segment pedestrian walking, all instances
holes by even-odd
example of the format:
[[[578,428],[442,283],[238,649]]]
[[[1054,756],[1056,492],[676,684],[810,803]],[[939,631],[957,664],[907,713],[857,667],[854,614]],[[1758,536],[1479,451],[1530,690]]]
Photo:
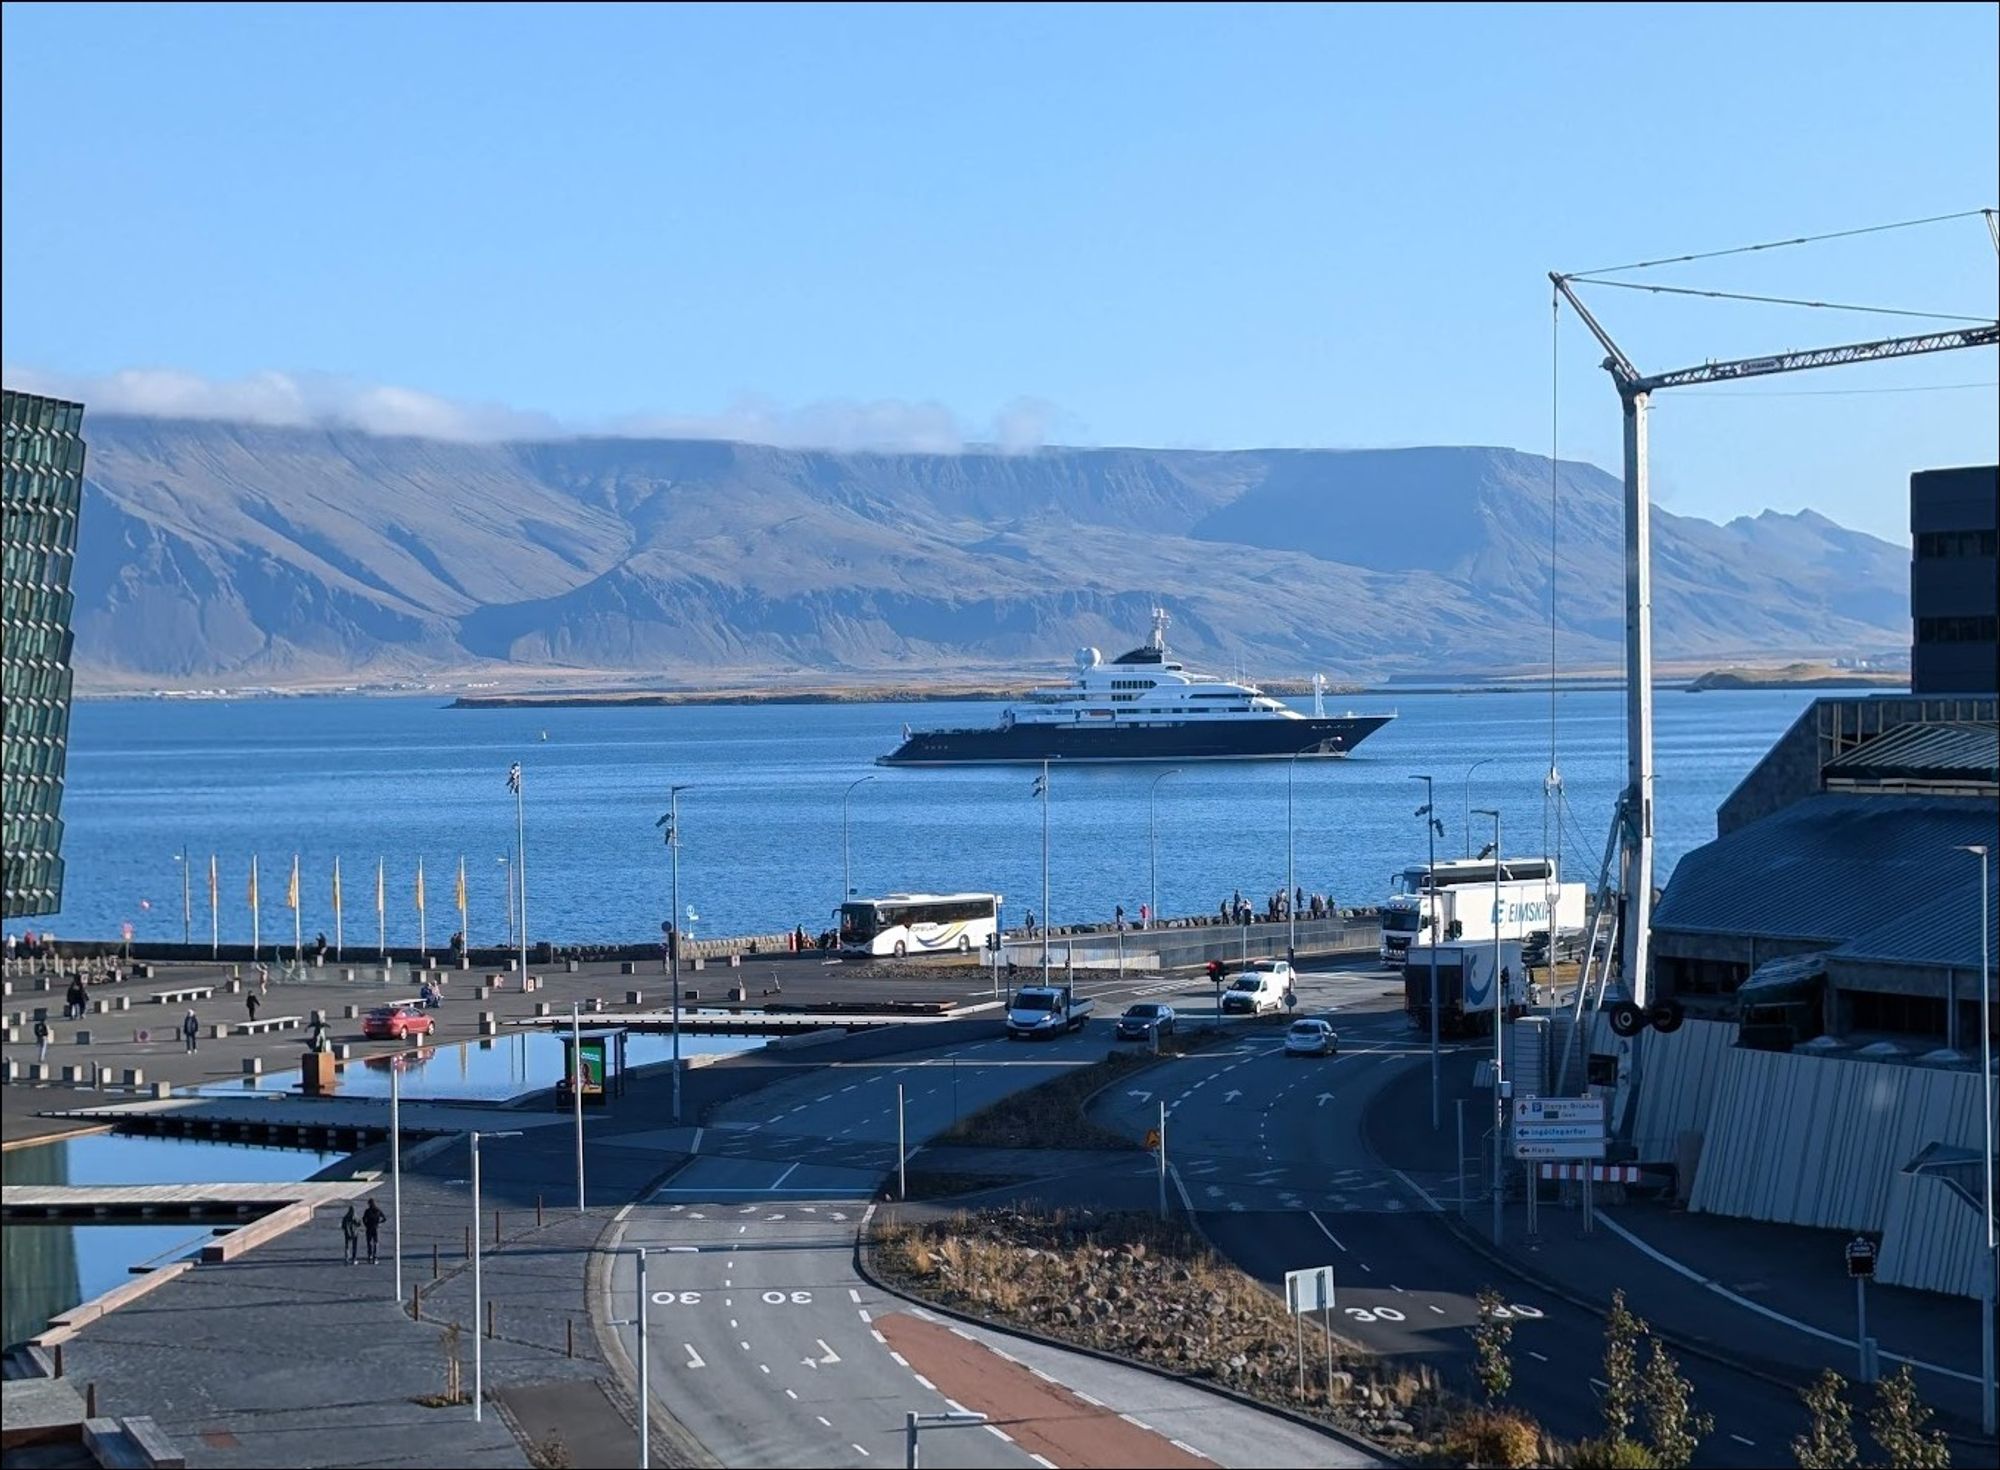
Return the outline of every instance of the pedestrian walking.
[[[248,993],[245,998],[245,1002],[249,1021],[253,1023],[257,1020],[257,1013],[261,1002],[259,996],[255,993]]]
[[[37,1062],[45,1062],[51,1036],[51,1030],[45,1018],[38,1016],[34,1023],[33,1032],[37,1045]]]
[[[375,1200],[371,1198],[361,1220],[365,1235],[368,1260],[370,1264],[378,1264],[378,1245],[380,1228],[387,1217]]]
[[[189,1008],[180,1027],[185,1043],[185,1050],[189,1055],[196,1052],[200,1024],[195,1009]]]
[[[340,1223],[344,1241],[346,1261],[350,1266],[357,1264],[360,1238],[360,1223],[350,1202]]]

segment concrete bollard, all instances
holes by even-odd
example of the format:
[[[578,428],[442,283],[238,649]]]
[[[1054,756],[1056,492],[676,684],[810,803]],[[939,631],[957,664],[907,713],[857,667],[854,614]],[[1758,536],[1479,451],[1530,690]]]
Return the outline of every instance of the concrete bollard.
[[[505,967],[509,973],[514,973],[519,969],[520,965],[518,958],[509,958]]]
[[[232,963],[228,969],[229,978],[235,980],[240,980],[242,973],[241,965],[238,963]]]
[[[629,1006],[639,1006],[643,1004],[643,992],[639,990],[628,990],[625,994],[625,1003]]]
[[[225,1039],[230,1033],[230,1027],[226,1024],[217,1023],[210,1028],[210,1038],[216,1040]]]
[[[241,994],[243,990],[243,983],[239,978],[226,981],[225,990],[227,994]]]
[[[361,1015],[361,1007],[357,1004],[346,1004],[343,1008],[343,1019],[358,1019]]]
[[[579,973],[580,967],[579,961],[575,959],[568,959],[564,961],[565,973],[574,974]]]
[[[134,966],[133,973],[135,978],[145,980],[151,980],[155,978],[156,972],[155,966],[150,963],[139,963]]]
[[[477,1034],[482,1037],[495,1037],[498,1033],[497,1022],[492,1020],[481,1020],[477,1027]]]
[[[26,1079],[30,1082],[42,1082],[48,1080],[52,1070],[47,1063],[33,1062],[26,1065]]]
[[[547,1017],[552,1015],[552,1005],[548,1002],[535,1002],[533,1013],[536,1017]]]
[[[684,1003],[694,1003],[698,1001],[700,993],[698,989],[691,987],[684,989],[683,999]]]
[[[478,1018],[481,1022],[493,1022],[497,1020],[497,1013],[489,1010],[480,1012]]]
[[[17,1026],[11,1025],[5,1028],[5,1039],[7,1044],[19,1044],[23,1039],[23,1031]]]
[[[490,998],[490,988],[486,986],[475,986],[473,992],[473,998],[477,1001],[482,1001]]]
[[[349,1043],[332,1043],[331,1053],[337,1062],[346,1062],[352,1060],[353,1054],[353,1046]]]
[[[130,1088],[136,1088],[145,1086],[144,1073],[142,1069],[134,1068],[123,1068],[120,1073],[121,1085]]]
[[[705,967],[706,960],[703,956],[696,954],[692,959],[691,964],[691,968],[696,971],[702,971]]]
[[[729,966],[732,968],[741,968],[743,956],[739,953],[732,953],[729,957]]]
[[[241,1074],[247,1076],[254,1076],[261,1075],[263,1071],[263,1060],[258,1057],[246,1057],[241,1059]]]
[[[342,967],[340,974],[341,981],[353,982],[356,978],[356,970],[352,967]]]
[[[76,1065],[66,1064],[61,1067],[61,1081],[67,1085],[83,1085],[88,1071],[86,1067]]]
[[[167,1082],[156,1082],[146,1085],[144,1090],[149,1091],[151,1096],[155,1099],[165,1099],[172,1096],[172,1084]]]
[[[637,965],[633,960],[620,961],[620,976],[632,976],[637,974]]]
[[[738,1003],[746,1002],[747,996],[746,987],[739,985],[729,988],[728,997],[731,1002]]]
[[[542,978],[537,976],[529,975],[523,978],[523,991],[528,992],[539,991],[542,987]]]
[[[86,1029],[78,1029],[73,1036],[73,1043],[79,1045],[90,1045],[92,1038],[92,1033]]]
[[[22,1076],[21,1064],[16,1061],[10,1059],[4,1061],[4,1083],[11,1084],[20,1081]]]

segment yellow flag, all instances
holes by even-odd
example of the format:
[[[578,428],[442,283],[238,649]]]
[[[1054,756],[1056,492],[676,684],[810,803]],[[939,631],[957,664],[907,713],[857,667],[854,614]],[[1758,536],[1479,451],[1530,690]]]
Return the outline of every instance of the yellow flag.
[[[464,860],[462,856],[459,862],[456,884],[456,907],[462,916],[467,912],[467,893]]]
[[[296,853],[287,886],[286,906],[296,911],[299,907],[299,861]]]
[[[425,909],[425,889],[423,864],[420,858],[416,871],[414,893],[416,906],[421,911]]]

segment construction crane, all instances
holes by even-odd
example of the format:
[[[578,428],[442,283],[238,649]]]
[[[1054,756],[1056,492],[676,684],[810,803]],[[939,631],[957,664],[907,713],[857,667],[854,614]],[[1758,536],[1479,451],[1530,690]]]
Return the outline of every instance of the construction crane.
[[[1614,869],[1620,904],[1599,904],[1599,923],[1614,926],[1605,934],[1603,963],[1597,973],[1597,1004],[1602,1004],[1607,986],[1610,952],[1617,952],[1626,998],[1613,1007],[1613,1026],[1622,1035],[1635,1035],[1650,1019],[1668,1029],[1678,1024],[1678,1007],[1654,1007],[1649,980],[1649,944],[1654,874],[1654,792],[1650,522],[1648,419],[1651,394],[1660,390],[1900,358],[1929,353],[2000,345],[2000,321],[1819,349],[1716,362],[1648,376],[1640,371],[1590,312],[1572,286],[1580,278],[1551,271],[1549,280],[1607,352],[1603,364],[1619,395],[1623,411],[1626,604],[1627,782],[1616,806],[1599,894],[1606,895]],[[1579,1022],[1599,943],[1594,930],[1576,997]],[[1984,212],[1998,251],[2000,228],[1993,211]]]

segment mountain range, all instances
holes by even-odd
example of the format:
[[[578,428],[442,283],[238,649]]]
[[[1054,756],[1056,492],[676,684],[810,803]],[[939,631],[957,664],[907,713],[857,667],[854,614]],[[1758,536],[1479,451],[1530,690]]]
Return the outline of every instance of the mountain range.
[[[1498,448],[1196,451],[1110,448],[940,454],[827,452],[727,442],[601,438],[472,444],[313,429],[98,414],[85,419],[89,451],[74,591],[80,689],[313,684],[443,679],[669,685],[731,678],[852,680],[1052,671],[1080,644],[1121,651],[1142,639],[1155,601],[1171,610],[1173,644],[1192,664],[1279,680],[1322,672],[1350,682],[1447,670],[1501,674],[1547,667],[1552,480],[1560,657],[1565,668],[1616,668],[1622,649],[1621,488],[1600,468]],[[1655,646],[1661,660],[1806,657],[1908,647],[1908,551],[1805,511],[1712,522],[1654,510]]]

